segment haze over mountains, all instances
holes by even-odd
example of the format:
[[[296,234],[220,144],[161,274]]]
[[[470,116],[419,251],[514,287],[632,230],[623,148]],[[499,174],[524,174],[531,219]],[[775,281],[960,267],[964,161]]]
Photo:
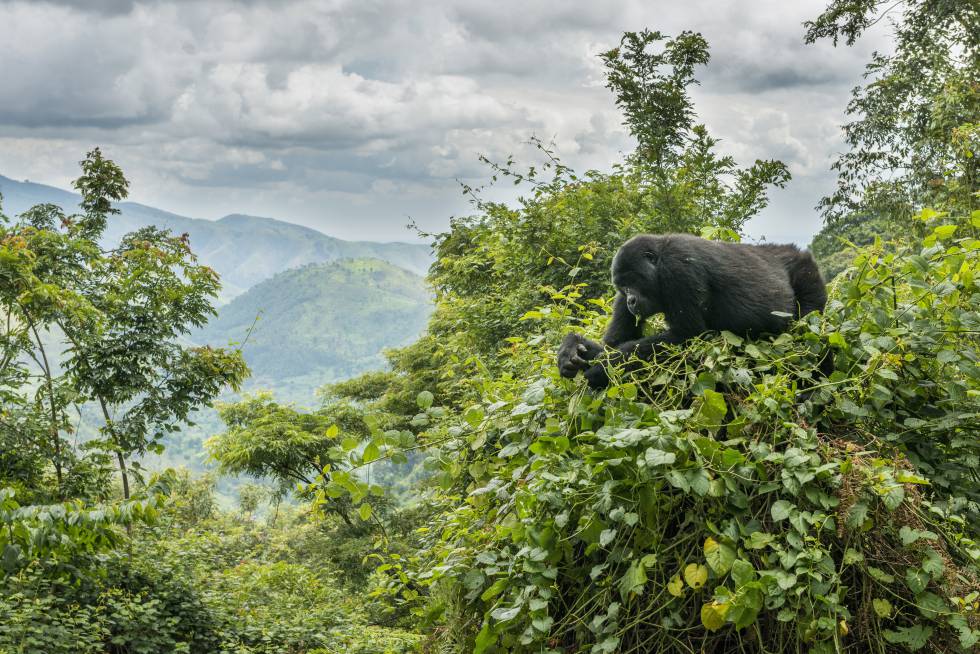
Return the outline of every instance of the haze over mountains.
[[[253,375],[246,384],[246,389],[274,389],[278,398],[309,406],[314,403],[314,390],[326,383],[351,377],[363,372],[384,367],[383,349],[410,344],[424,329],[431,311],[430,296],[422,277],[379,259],[345,259],[328,263],[312,264],[282,272],[258,284],[219,309],[219,315],[191,337],[198,342],[222,347],[247,338],[244,351]]]
[[[433,304],[423,277],[432,259],[429,245],[394,242],[354,242],[331,237],[312,229],[269,218],[233,214],[216,221],[189,218],[136,203],[119,203],[120,215],[111,217],[106,235],[107,244],[115,243],[126,233],[150,225],[189,235],[191,247],[202,262],[219,272],[223,287],[217,314],[204,328],[190,335],[192,343],[220,346],[239,343],[253,376],[245,383],[245,391],[270,390],[278,400],[306,407],[316,406],[315,390],[322,385],[385,366],[384,349],[410,344],[424,329]],[[205,467],[202,441],[224,429],[215,409],[204,408],[194,414],[193,423],[168,437],[164,457],[150,466],[183,465],[199,470]],[[40,203],[56,204],[69,213],[77,211],[79,196],[68,191],[0,176],[3,214],[11,218]],[[101,419],[94,413],[86,419],[86,434],[93,435]],[[50,349],[57,353],[62,347],[59,334],[50,334]]]
[[[221,301],[227,302],[257,283],[285,270],[311,263],[327,262],[347,258],[377,258],[423,276],[432,260],[429,245],[397,242],[345,241],[312,229],[275,219],[233,214],[214,221],[186,217],[137,203],[124,202],[117,205],[122,213],[111,220],[106,235],[109,242],[116,242],[124,234],[151,224],[178,234],[187,233],[193,250],[203,263],[215,269],[221,275],[223,286]],[[28,182],[19,182],[0,175],[3,213],[12,217],[39,203],[57,204],[67,212],[76,212],[79,198],[77,194],[50,186]]]

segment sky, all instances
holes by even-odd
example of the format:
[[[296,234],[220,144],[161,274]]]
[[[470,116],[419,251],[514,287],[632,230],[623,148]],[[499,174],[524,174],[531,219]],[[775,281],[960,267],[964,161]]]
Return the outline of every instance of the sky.
[[[232,212],[266,216],[306,225],[345,239],[415,240],[409,221],[430,232],[444,231],[451,216],[470,213],[459,183],[478,184],[489,176],[477,155],[535,163],[528,137],[553,141],[562,160],[577,170],[607,170],[633,147],[605,81],[597,54],[616,45],[623,31],[650,28],[674,35],[685,29],[703,33],[711,48],[711,62],[696,74],[701,84],[693,93],[698,117],[721,142],[721,150],[745,166],[762,157],[786,162],[794,178],[785,189],[771,191],[771,206],[746,226],[750,239],[807,244],[821,223],[814,206],[836,183],[829,166],[843,147],[840,128],[848,98],[873,50],[887,49],[887,30],[875,29],[852,48],[803,44],[803,21],[819,15],[822,0],[548,1],[245,0],[173,1],[89,0],[0,0],[0,174],[66,188],[78,173],[77,163],[94,145],[122,166],[131,182],[130,199],[194,218],[217,219]],[[507,188],[498,197],[510,199],[518,192]]]

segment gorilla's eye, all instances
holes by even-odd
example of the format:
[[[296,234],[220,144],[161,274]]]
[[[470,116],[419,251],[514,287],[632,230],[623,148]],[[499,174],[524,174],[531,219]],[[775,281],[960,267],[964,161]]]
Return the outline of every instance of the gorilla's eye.
[[[649,262],[653,264],[658,264],[659,258],[657,254],[653,252],[644,252],[644,256]]]

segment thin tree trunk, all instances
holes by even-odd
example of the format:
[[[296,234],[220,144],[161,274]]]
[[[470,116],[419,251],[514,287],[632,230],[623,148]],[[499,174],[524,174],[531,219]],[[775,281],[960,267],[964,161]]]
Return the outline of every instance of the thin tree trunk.
[[[130,492],[127,471],[125,459],[121,451],[117,450],[116,453],[121,475],[124,497],[127,501],[130,497]]]
[[[50,407],[51,420],[49,429],[54,453],[54,461],[56,473],[58,497],[63,499],[63,480],[61,446],[60,442],[54,393],[50,364],[38,332],[31,322],[30,328],[36,340],[43,362],[43,372],[45,377]]]
[[[99,397],[99,401],[106,425],[106,429],[109,433],[116,448],[117,459],[121,477],[124,497],[127,501],[130,497],[130,489],[125,458],[120,448],[119,440],[115,431],[112,426],[112,422],[107,407],[103,398]]]

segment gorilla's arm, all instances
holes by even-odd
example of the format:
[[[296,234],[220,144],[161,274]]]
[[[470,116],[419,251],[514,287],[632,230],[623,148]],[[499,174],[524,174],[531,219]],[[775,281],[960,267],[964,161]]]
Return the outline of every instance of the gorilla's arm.
[[[709,303],[709,272],[698,266],[680,266],[678,261],[665,261],[663,274],[671,281],[671,293],[663,298],[665,318],[669,329],[652,336],[642,338],[642,323],[626,310],[625,297],[619,305],[614,305],[614,315],[604,339],[607,346],[613,347],[616,351],[589,367],[584,374],[590,386],[595,389],[603,388],[608,385],[607,367],[624,363],[631,359],[648,361],[653,359],[661,345],[678,345],[709,330],[705,317],[705,308]],[[618,322],[617,318],[630,321],[633,328],[627,329],[624,322]],[[616,307],[623,309],[626,316],[616,313]],[[624,371],[628,372],[632,368],[627,362]]]
[[[612,317],[603,336],[603,345],[576,333],[569,333],[563,340],[557,355],[560,374],[567,378],[573,378],[579,371],[591,367],[591,362],[604,352],[605,346],[614,348],[629,341],[639,339],[642,334],[642,323],[628,310],[625,296],[618,292],[613,303]]]
[[[625,363],[624,372],[628,372],[635,367],[630,365],[629,359],[649,361],[653,359],[662,345],[678,345],[695,336],[705,331],[703,321],[699,315],[678,329],[670,328],[658,334],[652,336],[625,341],[615,347],[615,352],[589,367],[585,370],[584,375],[591,388],[596,389],[605,388],[609,382],[607,367],[613,365],[619,365]],[[701,327],[696,326],[699,322]]]

